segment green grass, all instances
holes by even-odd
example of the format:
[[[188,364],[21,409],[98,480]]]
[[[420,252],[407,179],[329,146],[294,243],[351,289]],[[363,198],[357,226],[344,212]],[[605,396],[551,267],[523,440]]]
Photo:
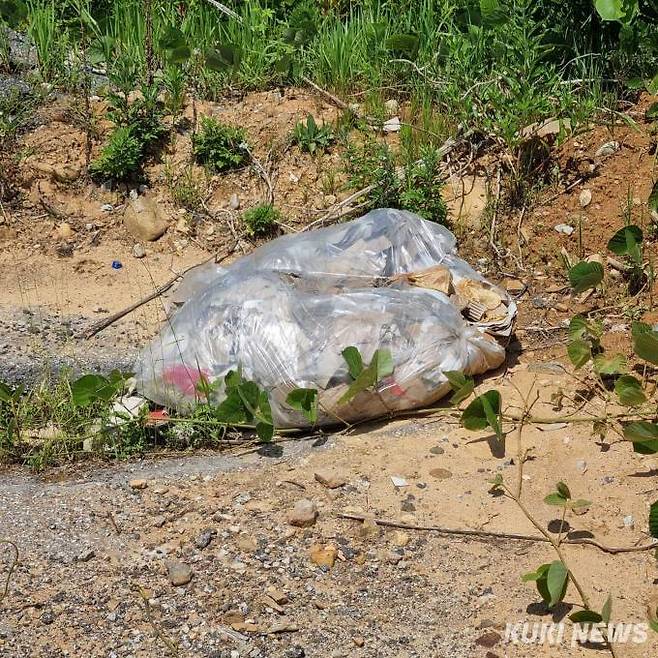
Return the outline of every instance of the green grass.
[[[57,18],[57,9],[55,0],[29,0],[28,6],[29,14],[28,33],[34,41],[36,47],[40,71],[45,81],[52,81],[64,73],[64,64],[68,48],[67,32],[63,32]]]
[[[246,228],[249,235],[259,237],[273,234],[276,230],[280,222],[281,216],[280,212],[270,204],[263,204],[249,209],[245,212],[243,217]]]
[[[227,429],[217,416],[216,408],[201,402],[187,419],[174,419],[163,428],[147,423],[149,407],[145,405],[135,418],[125,410],[117,411],[112,409],[125,391],[125,380],[119,376],[108,392],[85,400],[79,383],[97,376],[71,377],[71,373],[64,372],[57,376],[45,376],[39,383],[28,389],[11,387],[0,382],[0,465],[15,464],[23,465],[37,471],[53,466],[89,459],[116,460],[126,459],[155,450],[183,450],[202,447],[222,448]]]
[[[162,36],[172,25],[180,30],[197,53],[185,67],[185,74],[165,69],[165,85],[174,106],[179,109],[186,84],[193,93],[218,98],[227,88],[260,89],[283,83],[300,83],[304,75],[345,98],[357,93],[373,107],[390,96],[412,101],[414,121],[422,130],[409,137],[420,145],[462,124],[496,139],[512,150],[518,147],[520,129],[554,115],[584,121],[624,91],[631,78],[652,78],[658,71],[658,40],[651,28],[657,12],[643,5],[643,13],[627,28],[600,20],[591,0],[581,0],[566,4],[557,0],[363,0],[333,4],[330,10],[311,0],[227,2],[241,17],[230,18],[203,0],[193,0],[183,5],[162,0],[151,0],[155,70],[164,56],[157,47]],[[110,70],[124,57],[134,66],[138,77],[145,76],[147,23],[142,0],[109,0],[88,5],[96,21],[88,22],[93,60],[105,59]],[[87,0],[29,0],[28,30],[36,42],[43,79],[52,80],[70,77],[64,66],[67,52],[80,37],[78,14]],[[202,54],[208,46],[230,52],[234,63],[218,73],[204,66]],[[440,122],[439,130],[428,127]]]
[[[246,138],[244,131],[224,124],[211,117],[203,117],[201,121],[201,127],[198,133],[194,136],[193,143],[194,154],[198,163],[202,164],[212,171],[221,172],[238,167],[245,163],[247,159],[246,151],[241,146]]]
[[[407,210],[418,214],[428,220],[442,223],[446,223],[446,208],[442,197],[443,181],[439,168],[439,159],[437,150],[430,145],[424,145],[417,151],[394,151],[391,147],[368,137],[362,144],[348,143],[344,155],[344,168],[348,178],[348,187],[354,190],[360,190],[372,185],[373,187],[365,202],[369,208],[387,207]]]

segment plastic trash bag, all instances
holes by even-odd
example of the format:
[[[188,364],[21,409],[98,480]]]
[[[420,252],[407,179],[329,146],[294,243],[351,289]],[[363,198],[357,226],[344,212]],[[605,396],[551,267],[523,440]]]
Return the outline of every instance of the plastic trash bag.
[[[186,412],[200,399],[199,380],[219,384],[212,388],[213,403],[223,401],[223,378],[229,371],[241,369],[244,379],[256,382],[269,395],[275,427],[309,427],[308,418],[286,404],[287,395],[296,388],[318,389],[318,426],[378,417],[393,412],[430,405],[450,391],[444,371],[461,371],[472,376],[497,367],[505,360],[505,350],[495,338],[510,336],[516,314],[516,305],[506,292],[492,285],[457,256],[455,236],[444,227],[402,210],[378,209],[357,220],[311,232],[289,235],[273,240],[225,269],[211,263],[193,272],[182,282],[176,301],[183,304],[139,358],[136,369],[138,387],[146,397],[162,405]],[[352,382],[342,351],[349,346],[356,346],[367,364],[378,349],[389,350],[394,362],[394,372],[344,405],[339,402]]]

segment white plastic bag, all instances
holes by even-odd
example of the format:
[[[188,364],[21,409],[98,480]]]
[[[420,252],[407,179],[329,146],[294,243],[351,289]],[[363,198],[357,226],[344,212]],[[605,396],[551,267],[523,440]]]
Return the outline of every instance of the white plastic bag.
[[[443,397],[450,389],[444,371],[478,374],[501,365],[506,352],[493,336],[510,336],[517,308],[506,292],[491,285],[456,255],[456,238],[444,227],[402,210],[378,209],[357,220],[324,229],[277,238],[226,268],[211,267],[195,273],[183,286],[189,298],[140,356],[136,370],[139,390],[149,399],[169,407],[188,411],[199,398],[198,381],[220,382],[212,393],[217,404],[224,398],[222,380],[229,371],[240,368],[244,379],[254,381],[269,394],[275,427],[307,427],[310,421],[285,403],[289,393],[296,388],[317,389],[319,402],[318,426],[377,417],[395,411],[426,406]],[[349,346],[356,346],[367,364],[377,349],[390,350],[394,364],[393,374],[344,404],[338,403],[352,381],[342,351]],[[479,318],[479,323],[470,322],[463,316]]]

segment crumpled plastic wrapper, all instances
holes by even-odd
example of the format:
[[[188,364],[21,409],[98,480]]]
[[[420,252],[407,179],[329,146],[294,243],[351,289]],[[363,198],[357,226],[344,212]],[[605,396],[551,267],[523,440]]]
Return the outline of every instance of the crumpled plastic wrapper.
[[[225,268],[210,263],[190,272],[175,293],[174,302],[182,304],[140,356],[136,368],[137,388],[153,402],[185,412],[200,400],[199,380],[220,384],[212,389],[213,403],[224,400],[223,377],[230,371],[240,368],[245,379],[255,381],[269,396],[276,427],[309,427],[308,418],[286,405],[287,395],[296,388],[318,389],[318,426],[363,420],[433,404],[451,390],[444,371],[460,371],[473,376],[501,366],[506,352],[499,339],[510,336],[516,315],[516,305],[505,291],[489,283],[456,254],[456,239],[448,229],[405,211],[379,208],[356,220],[310,232],[288,235],[274,240]],[[394,372],[370,389],[358,393],[349,403],[339,403],[352,381],[341,352],[348,346],[356,346],[367,364],[377,349],[389,349],[394,362]]]

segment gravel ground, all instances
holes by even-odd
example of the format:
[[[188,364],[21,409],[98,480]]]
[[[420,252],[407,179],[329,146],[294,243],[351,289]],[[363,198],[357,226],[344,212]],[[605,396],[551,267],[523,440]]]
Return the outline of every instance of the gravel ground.
[[[75,315],[63,315],[50,313],[41,308],[35,311],[28,309],[15,309],[8,307],[0,310],[0,371],[2,379],[10,383],[31,383],[43,378],[45,373],[56,373],[69,368],[75,373],[97,372],[111,372],[114,368],[126,373],[131,370],[140,347],[140,340],[133,338],[130,324],[125,322],[119,326],[107,329],[99,336],[89,340],[80,337],[98,318]]]
[[[314,483],[303,484],[296,470],[309,453],[330,454],[330,449],[293,444],[296,448],[277,459],[256,456],[240,459],[202,458],[104,470],[60,482],[44,482],[30,476],[7,476],[0,487],[0,524],[3,536],[17,538],[22,555],[6,600],[0,606],[0,655],[10,658],[78,656],[141,657],[167,654],[166,641],[174,643],[181,655],[212,658],[246,656],[319,657],[358,656],[470,656],[476,630],[463,626],[487,590],[437,586],[447,572],[456,575],[466,565],[458,550],[422,537],[382,536],[378,530],[360,531],[356,524],[332,520],[332,511],[362,498],[368,480],[354,480],[333,491]],[[314,497],[321,516],[313,527],[297,528],[288,523],[288,511],[304,497]],[[309,557],[317,544],[334,546],[337,552],[334,567],[315,565]],[[191,582],[180,587],[170,584],[171,569],[191,568]],[[148,590],[151,624],[136,588]]]

